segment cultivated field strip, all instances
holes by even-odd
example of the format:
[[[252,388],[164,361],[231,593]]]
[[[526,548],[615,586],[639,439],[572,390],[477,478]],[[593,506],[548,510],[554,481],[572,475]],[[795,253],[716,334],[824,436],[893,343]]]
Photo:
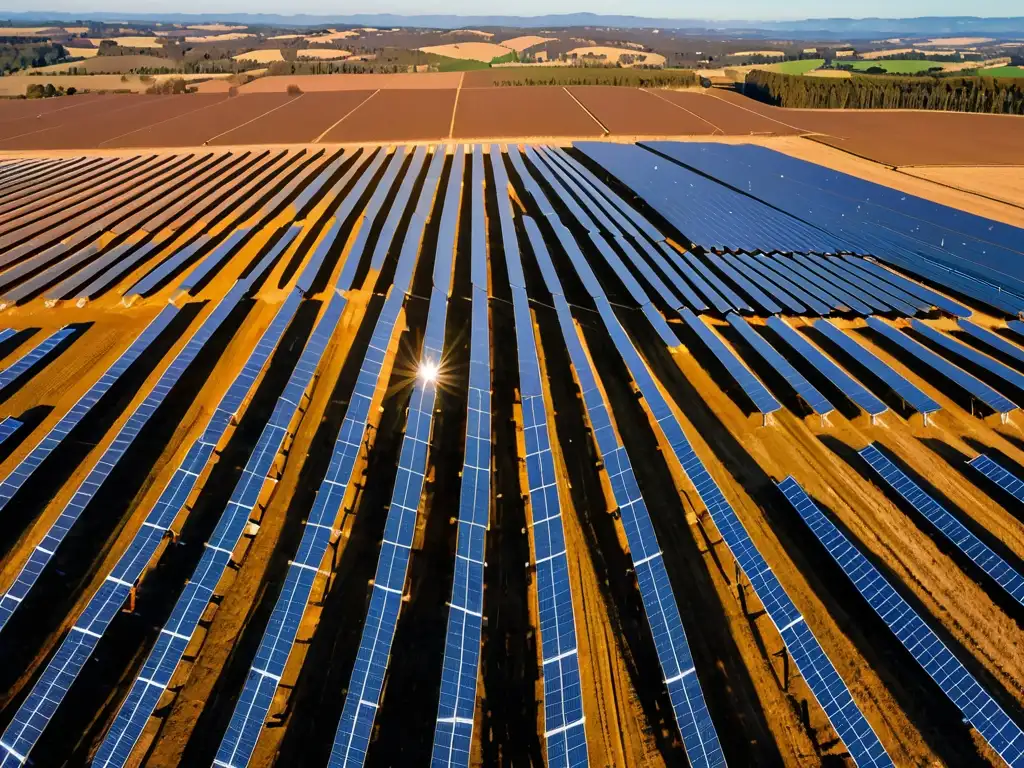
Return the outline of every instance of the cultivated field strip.
[[[787,169],[799,200],[825,176],[756,151],[720,152],[723,179],[710,174],[704,150],[586,144],[573,146],[421,145],[238,149],[0,162],[0,183],[17,182],[19,197],[0,208],[0,267],[5,333],[0,335],[0,502],[11,530],[0,537],[0,651],[6,658],[0,765],[45,764],[472,764],[541,761],[551,764],[812,764],[835,759],[866,765],[1019,761],[1024,669],[1014,653],[1024,615],[1024,527],[1017,516],[1024,458],[1015,405],[1024,398],[1024,348],[1000,315],[1016,304],[1013,275],[994,287],[990,264],[956,271],[930,233],[943,229],[1017,249],[1018,236],[829,176],[829,211],[871,200],[870,235],[779,206],[774,185],[754,185],[736,209],[738,168]],[[701,193],[669,194],[671,177]],[[933,229],[903,229],[902,215]],[[840,568],[818,556],[822,542]]]

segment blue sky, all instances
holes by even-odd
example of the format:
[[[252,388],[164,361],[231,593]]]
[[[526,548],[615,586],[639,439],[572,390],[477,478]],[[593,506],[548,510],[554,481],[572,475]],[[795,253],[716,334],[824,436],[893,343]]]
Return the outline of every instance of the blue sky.
[[[967,5],[951,0],[907,0],[898,4],[888,0],[864,0],[856,4],[810,0],[788,0],[784,2],[765,2],[761,0],[734,0],[728,3],[682,3],[677,0],[587,0],[504,0],[498,2],[481,2],[477,0],[385,0],[381,2],[332,2],[324,0],[175,0],[169,4],[166,0],[44,0],[36,7],[65,12],[112,11],[204,13],[278,13],[344,14],[363,13],[497,15],[539,15],[553,13],[588,12],[672,18],[741,19],[789,19],[843,17],[893,17],[973,15],[978,16],[1003,16],[1024,15],[1024,5],[1018,0],[978,0]],[[1,4],[18,11],[19,2],[5,3]]]

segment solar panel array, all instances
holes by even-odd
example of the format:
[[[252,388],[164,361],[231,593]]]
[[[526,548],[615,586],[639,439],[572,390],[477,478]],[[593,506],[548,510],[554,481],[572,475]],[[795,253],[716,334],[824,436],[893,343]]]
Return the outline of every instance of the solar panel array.
[[[396,275],[405,282],[396,282],[381,311],[359,371],[325,477],[321,481],[313,508],[305,522],[302,537],[286,574],[284,582],[215,758],[222,764],[247,765],[255,747],[289,657],[318,572],[334,532],[334,525],[350,483],[367,428],[372,401],[378,388],[389,345],[411,281],[412,271],[407,262],[416,258],[417,247],[403,247]],[[366,236],[356,240],[339,276],[338,288],[349,288],[355,265],[368,253]],[[363,213],[363,232],[369,229],[382,207],[384,195],[375,193]],[[390,187],[404,158],[404,148],[393,155],[380,189]],[[418,246],[420,232],[410,230],[406,240]],[[394,239],[394,232],[387,238],[389,245]]]
[[[77,328],[65,327],[53,333],[12,364],[0,372],[0,394],[16,381],[20,379],[47,357],[61,344],[76,333]]]
[[[970,466],[998,485],[1002,489],[1013,496],[1019,501],[1024,501],[1024,482],[1008,471],[986,455],[982,454],[969,462]]]
[[[929,496],[873,444],[860,451],[860,455],[879,475],[894,490],[983,571],[1002,587],[1016,600],[1024,605],[1024,577],[985,544],[953,515]]]
[[[295,289],[283,304],[214,410],[202,435],[191,446],[134,537],[79,616],[16,713],[2,740],[21,755],[27,756],[51,719],[112,621],[135,587],[157,550],[160,543],[184,507],[232,421],[237,419],[245,400],[251,393],[259,376],[296,312],[302,294]]]
[[[547,405],[542,384],[531,313],[525,285],[511,280],[520,379],[519,386],[526,449],[525,458],[528,483],[539,617],[545,716],[545,735],[548,765],[572,768],[588,765],[588,759],[573,601],[568,574],[568,565],[557,480],[546,416]],[[492,145],[490,156],[503,232],[508,228],[514,234],[502,243],[510,275],[522,275],[521,257],[512,225],[507,176],[501,162],[501,153]]]
[[[888,410],[886,405],[784,321],[776,316],[767,319],[766,324],[773,331],[789,346],[852,401],[873,417],[883,414]]]
[[[406,581],[426,469],[438,380],[421,375],[417,377],[408,407],[406,427],[400,451],[398,468],[385,523],[383,540],[359,647],[328,765],[333,766],[363,766],[383,688]],[[447,314],[448,284],[441,288],[436,285],[440,274],[447,274],[450,285],[456,229],[442,224],[435,265],[435,284],[431,291],[420,363],[421,368],[442,365]],[[445,152],[439,149],[434,155],[423,187],[410,232],[419,236],[434,203],[434,192],[438,187],[444,163]],[[444,198],[443,213],[456,217],[461,193],[463,155],[458,153]]]
[[[941,410],[941,406],[934,400],[842,331],[829,323],[827,320],[822,319],[815,322],[813,327],[887,386],[914,410],[925,415]]]
[[[963,344],[919,321],[914,320],[911,325],[914,330],[953,355],[964,360],[984,370],[1000,381],[999,387],[1024,390],[1024,375],[1009,367],[981,353],[973,348]]]
[[[1019,362],[1024,364],[1024,350],[1004,339],[1000,336],[965,319],[959,319],[958,323],[959,329],[981,343]]]
[[[878,570],[821,511],[791,476],[779,484],[779,488],[864,598],[939,687],[964,715],[966,720],[1009,766],[1020,765],[1024,759],[1024,733],[941,640],[915,610],[907,603]]]
[[[782,376],[793,390],[804,400],[813,411],[824,417],[835,409],[827,398],[823,395],[776,350],[742,318],[737,315],[731,314],[726,317],[730,324],[778,374]]]
[[[61,443],[163,331],[177,314],[178,308],[168,304],[161,311],[123,353],[115,361],[30,452],[0,483],[0,511],[4,508],[44,461]]]
[[[471,300],[470,351],[465,452],[462,468],[455,564],[445,641],[438,709],[432,752],[432,765],[448,768],[469,766],[476,704],[476,689],[480,663],[483,614],[484,568],[483,556],[490,519],[491,473],[491,438],[490,345],[487,302],[488,278],[484,208],[484,171],[483,152],[476,151],[472,159],[471,216]]]
[[[316,370],[339,321],[346,302],[342,296],[335,294],[315,327],[240,476],[194,571],[122,704],[97,753],[94,766],[123,765],[172,677],[212,596],[259,501],[282,444],[311,384]]]
[[[988,406],[997,413],[1005,414],[1017,409],[1017,405],[987,385],[910,338],[886,323],[876,318],[867,318],[868,326],[912,356],[948,379]],[[920,326],[930,331],[926,326]]]
[[[725,766],[724,755],[704,698],[652,521],[633,471],[628,453],[617,436],[608,405],[577,335],[573,318],[536,223],[527,216],[525,223],[531,246],[554,302],[562,334],[577,376],[597,449],[596,459],[604,464],[620,514],[641,596],[674,712],[692,766]]]

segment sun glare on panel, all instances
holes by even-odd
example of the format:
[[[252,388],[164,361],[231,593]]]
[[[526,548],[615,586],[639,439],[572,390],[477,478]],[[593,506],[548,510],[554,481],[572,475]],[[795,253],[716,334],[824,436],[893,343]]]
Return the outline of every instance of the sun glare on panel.
[[[427,361],[420,365],[418,372],[418,376],[424,381],[428,383],[436,382],[439,372],[439,366],[433,362]]]

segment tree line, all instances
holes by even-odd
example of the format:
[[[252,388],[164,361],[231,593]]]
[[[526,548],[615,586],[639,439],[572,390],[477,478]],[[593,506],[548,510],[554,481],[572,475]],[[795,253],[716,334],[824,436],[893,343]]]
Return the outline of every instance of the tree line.
[[[790,108],[881,109],[915,109],[1024,115],[1024,79],[977,76],[971,77],[886,77],[854,76],[844,79],[797,76],[757,70],[747,73],[744,90],[745,94],[768,104]]]
[[[652,88],[675,88],[696,87],[701,83],[695,71],[604,67],[543,67],[497,69],[493,70],[493,86],[532,86],[543,85],[568,86],[601,85]]]

